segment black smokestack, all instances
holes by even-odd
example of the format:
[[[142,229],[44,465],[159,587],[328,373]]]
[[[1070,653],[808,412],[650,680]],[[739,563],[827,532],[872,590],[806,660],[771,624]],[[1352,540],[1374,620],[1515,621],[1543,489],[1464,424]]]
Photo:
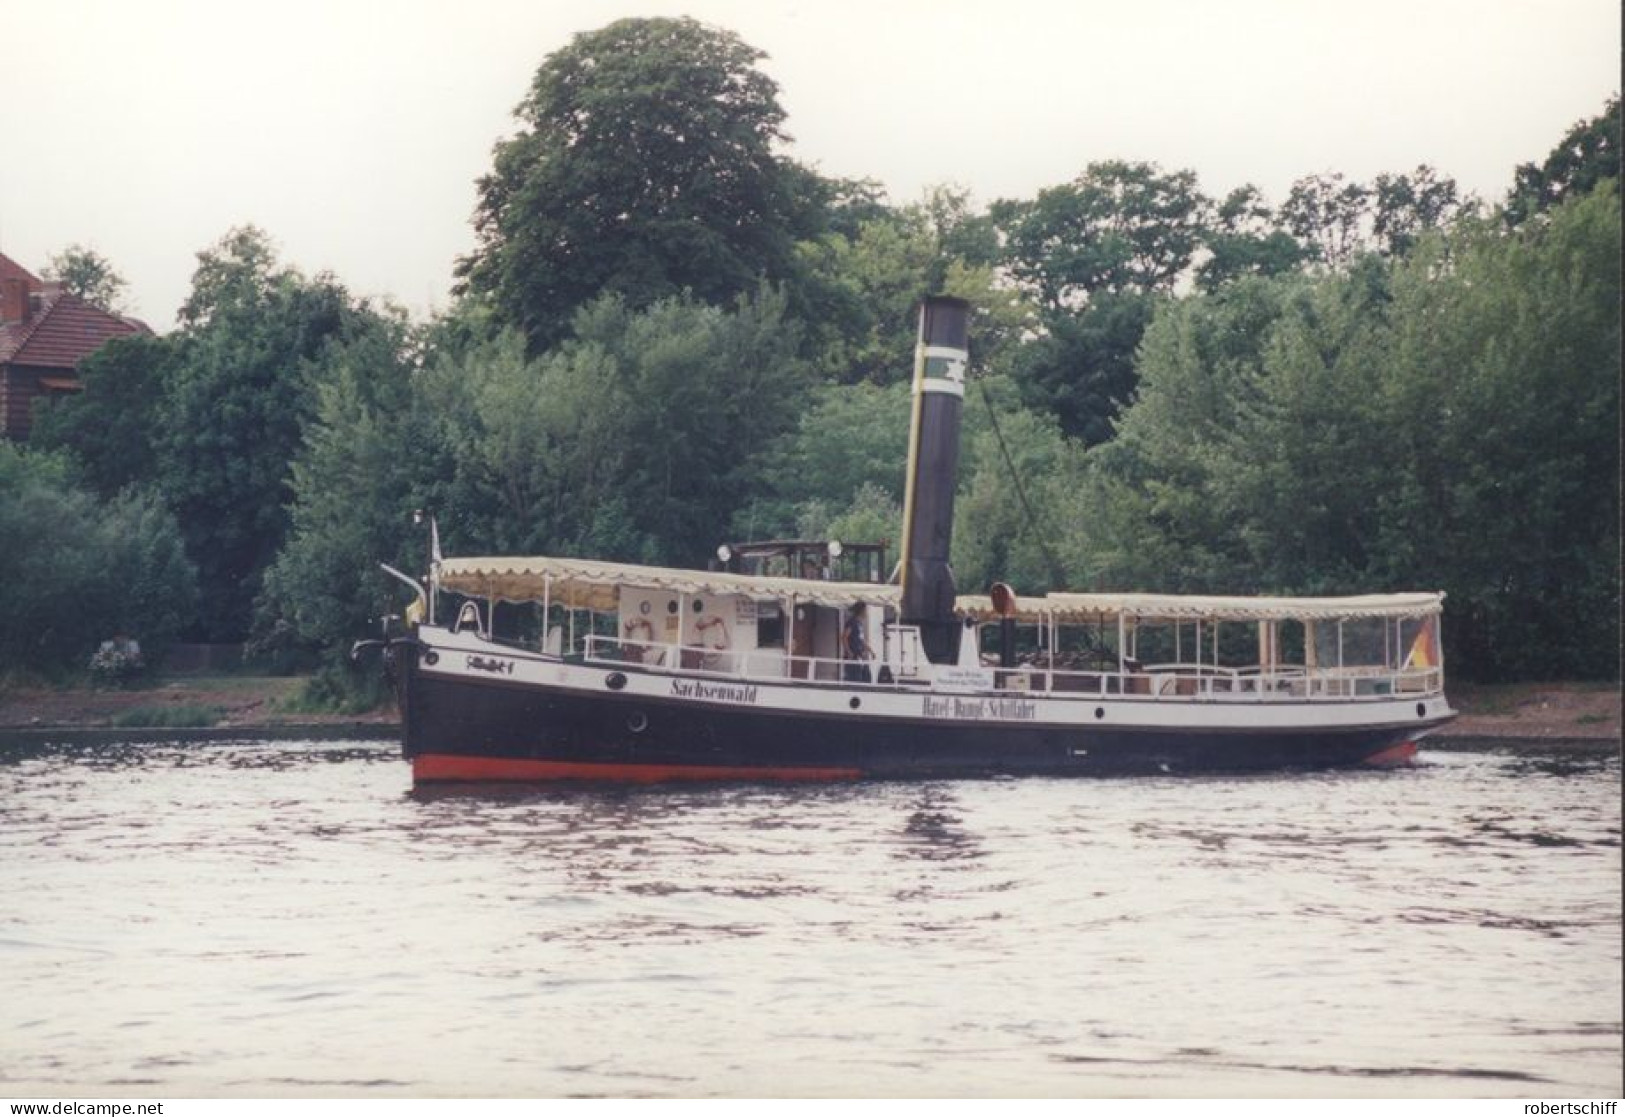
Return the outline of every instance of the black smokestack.
[[[958,626],[954,617],[956,586],[950,562],[960,425],[968,352],[969,303],[956,298],[930,297],[922,303],[913,382],[913,403],[901,563],[901,623],[919,626],[926,655],[934,663],[953,663],[958,653]]]

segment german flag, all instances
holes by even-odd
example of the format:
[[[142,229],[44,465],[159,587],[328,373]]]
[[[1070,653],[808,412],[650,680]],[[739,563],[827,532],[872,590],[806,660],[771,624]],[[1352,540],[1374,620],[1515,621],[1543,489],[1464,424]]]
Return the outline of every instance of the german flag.
[[[1439,666],[1439,658],[1435,634],[1435,624],[1431,619],[1423,623],[1411,647],[1403,666],[1405,668],[1430,669]]]

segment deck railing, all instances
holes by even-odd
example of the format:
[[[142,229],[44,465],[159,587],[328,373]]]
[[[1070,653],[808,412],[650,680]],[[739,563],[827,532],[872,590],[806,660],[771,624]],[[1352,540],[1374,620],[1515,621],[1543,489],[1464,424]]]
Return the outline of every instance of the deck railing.
[[[1297,666],[1220,667],[1209,664],[1171,663],[1141,666],[1137,671],[1094,671],[1050,670],[1036,666],[984,668],[991,687],[975,689],[1011,695],[1045,693],[1081,698],[1100,697],[1224,702],[1383,699],[1406,695],[1426,696],[1443,692],[1441,668],[1356,667],[1313,669]],[[697,674],[723,679],[768,682],[798,681],[815,684],[884,688],[924,686],[923,679],[902,677],[892,668],[875,660],[853,661],[822,657],[787,656],[777,649],[743,651],[628,640],[589,634],[581,642],[583,658],[589,662],[626,664],[661,673]]]

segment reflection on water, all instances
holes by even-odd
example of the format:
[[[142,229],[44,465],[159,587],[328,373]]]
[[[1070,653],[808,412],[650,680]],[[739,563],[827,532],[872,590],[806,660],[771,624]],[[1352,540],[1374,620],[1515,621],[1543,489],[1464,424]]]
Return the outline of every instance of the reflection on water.
[[[920,788],[903,828],[905,841],[896,856],[927,861],[950,861],[978,857],[982,854],[980,838],[965,827],[963,818],[956,812],[957,798],[949,784],[923,784]]]
[[[1620,773],[1617,759],[1435,753],[1409,771],[1212,779],[1008,780],[827,786],[410,790],[407,769],[384,744],[245,743],[0,750],[0,958],[8,993],[0,1002],[0,1094],[1009,1095],[1181,1094],[1617,1096],[1620,1090]]]

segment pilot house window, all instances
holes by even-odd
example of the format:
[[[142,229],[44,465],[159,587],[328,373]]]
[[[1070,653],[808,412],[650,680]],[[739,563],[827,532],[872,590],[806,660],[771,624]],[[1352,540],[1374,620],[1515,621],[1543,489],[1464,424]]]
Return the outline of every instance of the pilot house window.
[[[781,608],[777,602],[759,602],[757,608],[757,646],[761,648],[783,648],[785,644],[785,629],[784,616]]]

